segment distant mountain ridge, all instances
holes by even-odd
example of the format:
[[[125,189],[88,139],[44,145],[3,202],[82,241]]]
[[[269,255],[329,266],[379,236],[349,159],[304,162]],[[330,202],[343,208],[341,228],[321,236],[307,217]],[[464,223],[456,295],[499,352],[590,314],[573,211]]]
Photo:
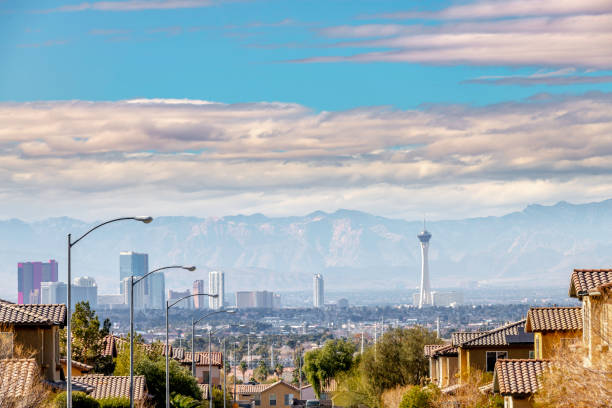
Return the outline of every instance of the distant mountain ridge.
[[[313,273],[323,273],[327,290],[413,288],[418,284],[420,253],[416,235],[422,228],[422,222],[392,219],[352,210],[339,210],[333,213],[317,211],[305,216],[269,217],[259,214],[201,218],[197,217],[161,216],[149,225],[127,222],[110,225],[81,241],[73,250],[73,276],[90,275],[97,280],[101,293],[118,292],[119,252],[129,250],[149,253],[151,268],[172,264],[195,264],[199,270],[191,275],[167,273],[167,288],[189,288],[194,279],[207,279],[207,269],[226,270],[226,291],[256,289],[279,290],[311,290]],[[432,234],[430,267],[433,287],[470,286],[473,282],[543,286],[566,286],[569,273],[573,267],[606,267],[612,264],[612,199],[600,202],[584,204],[559,203],[551,206],[529,205],[524,210],[502,216],[428,222],[427,228]],[[0,276],[5,284],[0,285],[0,297],[12,298],[16,296],[16,265],[18,261],[56,259],[60,264],[60,279],[65,280],[66,260],[66,237],[69,232],[76,237],[88,229],[89,223],[66,217],[30,222],[13,219],[0,221]]]

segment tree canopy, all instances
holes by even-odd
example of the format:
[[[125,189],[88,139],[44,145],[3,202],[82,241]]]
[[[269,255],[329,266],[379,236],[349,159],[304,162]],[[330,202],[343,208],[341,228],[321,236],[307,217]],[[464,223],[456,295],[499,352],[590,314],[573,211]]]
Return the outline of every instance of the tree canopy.
[[[338,340],[328,340],[322,348],[317,349],[307,352],[304,357],[304,365],[303,369],[307,379],[313,387],[315,393],[319,398],[323,386],[329,380],[335,377],[338,373],[350,370],[353,364],[353,354],[355,351],[355,347],[351,342],[340,339]]]

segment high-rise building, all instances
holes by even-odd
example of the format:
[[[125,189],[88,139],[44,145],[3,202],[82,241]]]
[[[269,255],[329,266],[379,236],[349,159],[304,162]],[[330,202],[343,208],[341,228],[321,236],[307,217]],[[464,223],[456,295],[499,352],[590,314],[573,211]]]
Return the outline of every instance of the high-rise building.
[[[41,304],[66,304],[67,294],[67,284],[64,282],[41,282]]]
[[[92,309],[95,309],[97,305],[98,292],[98,288],[96,283],[94,279],[90,277],[85,276],[83,277],[79,277],[73,280],[72,290],[71,297],[73,307],[80,302],[87,301]]]
[[[195,309],[205,309],[205,306],[207,302],[207,297],[203,296],[194,296],[193,300]],[[193,289],[192,293],[195,294],[199,294],[206,293],[204,290],[204,281],[202,280],[195,280],[193,283]]]
[[[119,280],[121,284],[125,278],[132,276],[143,276],[149,271],[148,258],[148,254],[126,251],[128,252],[120,252],[120,275]],[[124,285],[120,284],[120,293],[124,295]],[[145,285],[145,295],[148,295],[148,287]],[[148,280],[146,280],[140,283],[144,283]]]
[[[237,291],[236,294],[236,308],[263,308],[270,309],[274,308],[274,293],[266,291]]]
[[[217,295],[217,297],[209,297],[209,308],[215,310],[223,308],[225,302],[224,293],[224,272],[218,271],[210,271],[209,274],[209,294],[213,295]]]
[[[148,306],[148,296],[146,296],[144,292],[146,287],[147,287],[146,282],[151,276],[146,279],[137,283],[133,288],[134,298],[134,310],[145,310]],[[124,298],[125,305],[130,305],[130,294],[131,278],[126,276],[122,283],[122,288],[121,293]]]
[[[324,306],[324,283],[323,278],[321,274],[315,274],[313,278],[313,306],[316,308],[320,308]]]
[[[58,278],[58,265],[55,260],[51,260],[47,263],[43,262],[22,262],[18,263],[18,304],[37,304],[41,303],[40,292],[41,286],[41,282],[57,282]]]
[[[151,309],[163,310],[165,307],[165,293],[166,295],[165,286],[165,276],[163,272],[159,272],[153,274],[149,276],[143,281],[137,284],[139,285],[143,283],[147,280],[149,280],[149,295],[147,298],[148,301],[145,307]]]
[[[421,308],[425,305],[432,305],[433,303],[430,284],[429,275],[428,252],[429,242],[432,236],[426,229],[425,222],[423,231],[418,234],[417,237],[420,241],[422,258],[421,279],[419,297],[419,303],[418,307]]]
[[[168,290],[168,301],[171,303],[180,299],[183,297],[190,295],[190,291],[188,289],[184,291],[180,291]],[[193,297],[182,300],[181,302],[177,303],[175,307],[179,308],[188,309],[193,309]]]

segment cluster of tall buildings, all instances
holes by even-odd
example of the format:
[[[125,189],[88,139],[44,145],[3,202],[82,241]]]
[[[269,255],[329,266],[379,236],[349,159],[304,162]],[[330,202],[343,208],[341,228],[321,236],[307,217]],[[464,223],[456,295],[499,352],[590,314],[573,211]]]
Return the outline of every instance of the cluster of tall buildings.
[[[236,307],[240,309],[251,308],[260,308],[271,309],[280,308],[281,302],[280,295],[269,291],[238,291],[236,294]]]
[[[18,263],[18,304],[51,304],[66,303],[67,295],[67,283],[58,281],[58,264],[54,259],[47,262],[22,262]],[[95,307],[97,304],[97,285],[94,279],[86,276],[74,279],[72,287],[72,296],[73,304],[83,301],[89,301],[91,306]]]

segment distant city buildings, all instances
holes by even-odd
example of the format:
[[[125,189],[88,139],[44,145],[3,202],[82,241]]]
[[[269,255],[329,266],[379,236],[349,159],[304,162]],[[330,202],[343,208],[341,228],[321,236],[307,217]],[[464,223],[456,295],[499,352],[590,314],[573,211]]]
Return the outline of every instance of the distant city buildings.
[[[275,296],[273,292],[265,291],[237,291],[236,294],[236,307],[240,309],[249,308],[264,308],[271,309],[275,307],[275,300]],[[278,296],[278,300],[276,302],[280,304],[280,296]]]
[[[313,306],[316,308],[320,308],[324,306],[324,285],[323,276],[320,274],[315,274],[313,278]]]
[[[163,272],[158,272],[137,283],[134,287],[134,308],[139,310],[150,309],[163,309],[166,298],[165,275]],[[146,275],[149,271],[148,254],[128,251],[120,253],[120,294],[124,295],[125,303],[129,305],[130,300],[129,298],[130,282],[131,276],[138,277]]]
[[[137,284],[139,285],[145,283],[148,279],[149,292],[148,301],[145,308],[152,309],[163,310],[165,307],[166,294],[165,285],[165,274],[162,272],[157,272],[149,276],[143,281]]]
[[[225,303],[224,290],[224,272],[218,271],[210,271],[209,274],[209,294],[213,295],[217,295],[217,297],[209,297],[209,308],[215,310],[222,309]]]
[[[183,291],[168,290],[168,301],[171,303],[178,300],[183,297],[188,296],[191,294],[188,289]],[[188,298],[178,303],[174,306],[178,308],[189,309],[193,309],[193,298]]]
[[[430,240],[432,236],[426,229],[424,224],[423,231],[418,234],[417,237],[420,241],[422,260],[421,277],[418,308],[421,308],[425,305],[433,305],[429,275],[428,250]]]
[[[87,301],[92,309],[96,309],[94,308],[97,307],[98,289],[96,282],[93,278],[85,276],[83,277],[79,277],[73,280],[72,291],[71,295],[72,305],[76,305],[77,303]]]
[[[120,252],[120,273],[119,280],[121,284],[120,287],[120,293],[124,294],[125,285],[123,283],[125,279],[134,276],[144,276],[149,271],[148,258],[148,254],[132,252],[133,251],[127,251],[123,252]],[[145,295],[148,295],[148,287],[144,287],[144,291]],[[141,282],[145,283],[146,281]]]
[[[205,309],[205,306],[207,301],[206,297],[202,296],[194,296],[193,300],[195,309]],[[199,294],[206,293],[204,290],[204,280],[195,280],[193,283],[193,289],[192,293],[195,294]]]
[[[346,298],[342,298],[338,300],[337,303],[338,308],[343,309],[348,309],[349,307],[349,302]]]
[[[67,284],[64,282],[41,282],[41,304],[65,304],[67,297]]]
[[[98,307],[105,309],[125,309],[127,306],[125,302],[125,295],[121,294],[108,294],[102,295],[98,294]]]
[[[58,278],[58,264],[54,259],[47,262],[22,262],[18,263],[18,304],[37,304],[41,303],[41,282],[57,282]]]

